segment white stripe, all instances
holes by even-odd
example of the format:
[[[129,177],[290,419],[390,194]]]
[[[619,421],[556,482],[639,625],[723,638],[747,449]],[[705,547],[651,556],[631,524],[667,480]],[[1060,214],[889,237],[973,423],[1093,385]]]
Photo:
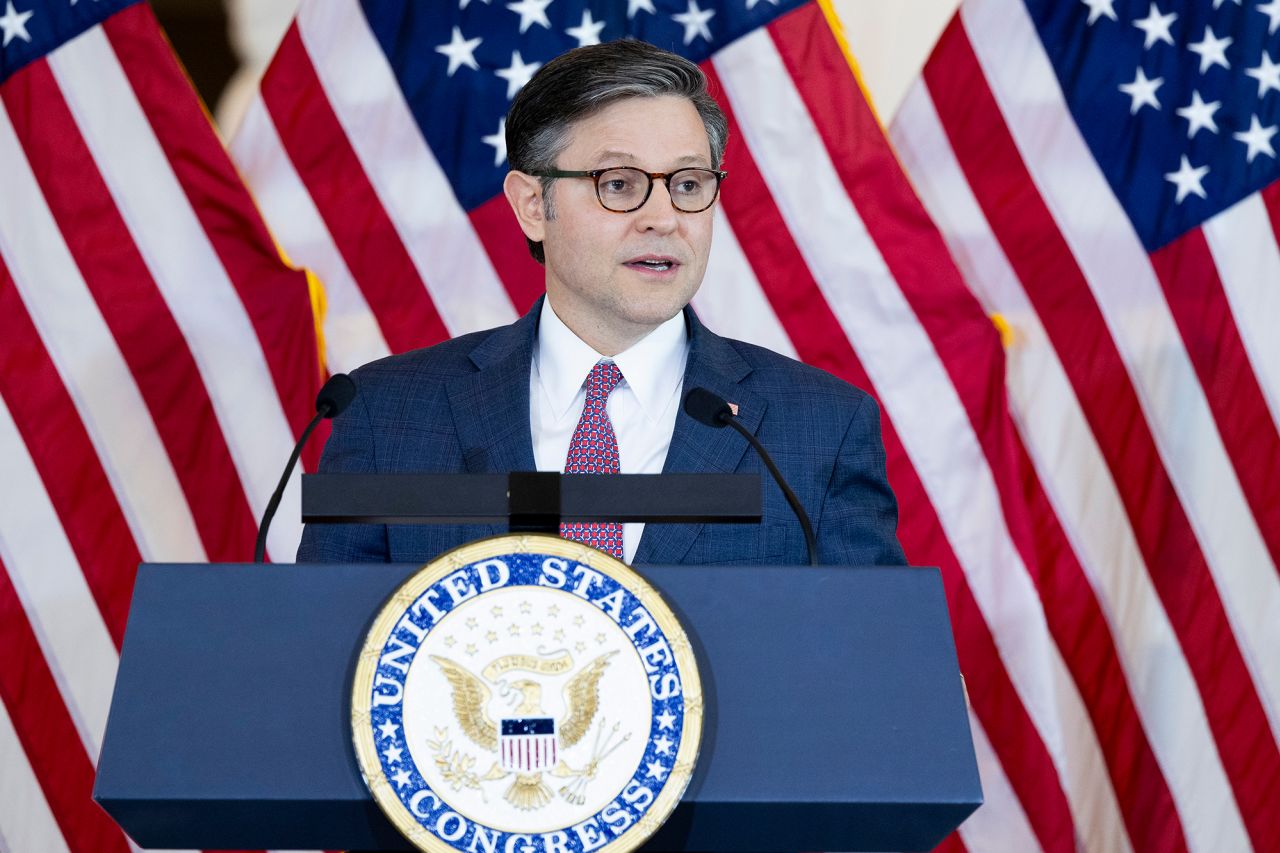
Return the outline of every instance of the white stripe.
[[[977,717],[970,710],[969,719],[983,793],[984,802],[958,829],[965,846],[974,853],[992,853],[997,850],[1021,853],[1034,853],[1042,848],[990,742]]]
[[[1267,210],[1260,194],[1255,193],[1203,224],[1203,229],[1238,330],[1273,420],[1280,424],[1280,336],[1275,329],[1280,313],[1280,252]]]
[[[0,555],[89,757],[95,764],[104,732],[118,661],[116,649],[43,483],[4,400],[0,398],[0,494]],[[18,664],[10,660],[5,666]]]
[[[255,517],[260,517],[295,442],[253,324],[169,163],[102,29],[94,28],[50,55],[49,65],[64,92],[71,111],[145,263],[185,339],[202,378]],[[302,530],[296,481],[280,510],[268,541],[274,555],[293,555]]]
[[[55,853],[69,850],[25,754],[4,703],[0,702],[0,811],[0,849],[21,853],[32,851]]]
[[[314,271],[324,285],[327,305],[324,327],[327,364],[331,372],[345,372],[391,353],[376,320],[282,144],[259,93],[250,102],[230,150],[266,219],[292,262]]]
[[[49,354],[80,415],[139,548],[145,558],[199,562],[207,559],[196,528],[166,451],[135,382],[48,209],[5,110],[0,107],[0,163],[6,164],[4,200],[0,205],[0,251]]]
[[[714,331],[731,334],[735,338],[759,345],[793,358],[797,354],[761,287],[721,207],[717,205],[714,211],[714,236],[706,275],[693,303],[700,319]]]
[[[510,323],[518,316],[463,208],[459,204],[443,171],[432,154],[401,93],[393,73],[356,0],[339,0],[325,3],[303,2],[297,17],[299,31],[334,110],[384,208],[389,215],[449,332],[454,335]]]
[[[763,31],[741,38],[713,59],[746,139],[810,270],[866,369],[934,506],[1000,651],[1006,670],[1060,773],[1077,826],[1095,826],[1108,837],[1123,837],[1123,821],[1098,747],[1077,693],[1059,688],[1072,682],[1049,636],[1040,600],[1007,529],[996,484],[967,414],[933,346],[898,287],[843,187],[817,130],[768,35]]]
[[[1215,745],[1193,677],[1150,578],[1115,485],[1055,351],[967,183],[925,87],[919,82],[907,95],[890,129],[899,156],[966,278],[987,311],[1002,313],[1015,335],[1008,351],[1007,385],[1012,412],[1039,479],[1094,591],[1112,634],[1138,716],[1170,790],[1192,850],[1236,849],[1248,840]]]
[[[1280,578],[1246,502],[1148,256],[1074,124],[1026,7],[997,0],[975,0],[962,5],[961,14],[976,54],[1025,161],[1091,289],[1128,372],[1166,468],[1205,555],[1231,625],[1275,736],[1280,735],[1280,619]],[[1025,48],[1009,51],[1010,43]]]

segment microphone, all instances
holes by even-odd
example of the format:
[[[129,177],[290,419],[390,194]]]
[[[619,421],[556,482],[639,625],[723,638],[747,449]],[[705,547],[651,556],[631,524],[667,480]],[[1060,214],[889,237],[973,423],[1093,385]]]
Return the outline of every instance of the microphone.
[[[785,480],[771,457],[756,437],[740,423],[729,404],[713,392],[701,387],[695,387],[686,394],[683,405],[686,414],[703,424],[716,428],[731,426],[743,436],[757,452],[776,481],[800,522],[806,541],[811,565],[819,565],[818,552],[816,540],[808,517],[797,497]]]
[[[321,389],[316,399],[316,415],[305,428],[293,450],[279,482],[265,509],[256,540],[254,563],[264,562],[267,532],[281,500],[292,471],[298,460],[302,449],[313,431],[322,419],[332,418],[344,411],[357,394],[357,387],[348,375],[339,373],[331,376]]]

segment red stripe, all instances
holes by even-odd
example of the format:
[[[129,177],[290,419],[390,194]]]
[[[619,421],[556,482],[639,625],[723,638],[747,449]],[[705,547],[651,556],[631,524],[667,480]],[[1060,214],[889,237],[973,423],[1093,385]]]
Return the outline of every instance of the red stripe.
[[[5,264],[0,260],[0,367],[0,396],[6,401],[18,431],[41,478],[109,632],[118,649],[122,641],[139,553],[103,468],[76,409],[29,316]]]
[[[264,78],[260,92],[284,148],[376,318],[391,351],[400,352],[445,340],[450,336],[395,228],[333,111],[294,22],[288,30]]]
[[[32,769],[70,850],[96,851],[129,851],[124,834],[91,800],[94,769],[66,707],[16,593],[4,564],[0,561],[0,659],[0,700],[4,703]]]
[[[933,849],[933,853],[966,853],[967,849],[962,840],[958,832],[954,832],[945,838]]]
[[[883,420],[890,481],[902,506],[913,507],[900,521],[899,536],[910,559],[919,564],[942,566],[962,668],[972,684],[982,686],[970,692],[974,710],[985,728],[1001,736],[993,745],[1040,841],[1046,849],[1074,850],[1071,816],[1054,765],[1002,665],[992,637],[931,504],[886,414]],[[734,191],[723,195],[721,204],[766,295],[802,360],[823,368],[860,387],[871,390],[871,382],[812,277],[745,144],[729,104],[721,102],[729,119],[731,140],[726,156],[726,168],[734,175]],[[710,63],[702,64],[714,87],[724,92]]]
[[[470,221],[505,287],[517,312],[523,315],[531,308],[533,303],[545,290],[545,272],[543,266],[537,263],[529,253],[524,235],[504,195],[499,194],[469,212]]]
[[[149,272],[46,63],[35,63],[3,88],[3,100],[42,192],[77,265],[138,386],[182,486],[208,556],[213,562],[245,559],[252,551],[256,526],[200,373],[180,330]]]
[[[818,130],[846,190],[905,298],[929,337],[965,409],[997,485],[1010,534],[1043,599],[1052,635],[1081,687],[1099,735],[1127,825],[1137,848],[1150,849],[1157,838],[1163,850],[1185,845],[1173,800],[1143,731],[1118,662],[1118,656],[1092,588],[1076,560],[1027,458],[1015,449],[1020,443],[1009,417],[1004,387],[1004,358],[998,334],[962,280],[938,231],[915,195],[873,116],[820,9],[808,5],[778,19],[769,29],[781,57]],[[1024,482],[1032,493],[1022,495]]]
[[[107,19],[103,27],[151,125],[157,139],[252,322],[285,413],[296,436],[314,414],[314,399],[320,383],[319,355],[306,275],[286,267],[245,187],[147,4],[136,4]],[[236,553],[243,558],[247,553],[243,548]]]
[[[1253,844],[1263,849],[1280,845],[1280,813],[1265,802],[1266,792],[1280,787],[1280,754],[1227,621],[1203,555],[1161,461],[1126,370],[1078,266],[1035,186],[1005,125],[958,19],[953,19],[924,72],[943,125],[974,193],[1053,343],[1113,475],[1148,568],[1201,691],[1210,724]]]
[[[1280,481],[1271,466],[1258,464],[1258,460],[1280,460],[1280,436],[1244,346],[1203,231],[1198,228],[1152,254],[1152,262],[1187,351],[1204,391],[1225,447],[1251,511],[1275,564],[1280,567]]]

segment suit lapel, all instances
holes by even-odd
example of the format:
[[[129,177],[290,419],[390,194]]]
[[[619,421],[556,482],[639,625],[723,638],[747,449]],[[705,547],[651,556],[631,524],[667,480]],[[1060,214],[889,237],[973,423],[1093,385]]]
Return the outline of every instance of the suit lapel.
[[[446,387],[466,470],[471,474],[535,470],[529,415],[530,410],[529,393],[532,350],[537,321],[542,303],[541,298],[528,313],[513,325],[496,330],[469,354],[477,372],[452,379]]]
[[[691,347],[683,382],[682,395],[696,387],[703,387],[738,406],[739,420],[754,434],[760,425],[767,402],[740,386],[740,382],[752,369],[729,342],[705,328],[689,308],[685,310],[691,331]],[[736,470],[749,446],[743,437],[729,427],[713,428],[697,422],[681,410],[677,415],[671,443],[663,469],[663,473],[731,473]],[[702,528],[703,524],[647,524],[633,561],[637,563],[666,564],[678,563],[688,551]]]

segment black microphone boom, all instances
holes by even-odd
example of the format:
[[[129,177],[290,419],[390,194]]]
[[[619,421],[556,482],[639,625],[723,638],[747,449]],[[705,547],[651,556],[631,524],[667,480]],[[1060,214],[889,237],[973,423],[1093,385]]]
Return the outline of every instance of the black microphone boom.
[[[779,486],[798,519],[805,537],[811,565],[818,565],[819,561],[817,543],[807,514],[774,462],[759,440],[743,426],[729,404],[713,392],[696,386],[685,395],[683,407],[686,414],[703,424],[717,428],[731,426],[745,438],[757,452]]]
[[[280,480],[265,509],[256,540],[254,563],[264,562],[267,532],[277,510],[293,469],[297,463],[302,449],[313,431],[322,419],[333,418],[342,412],[353,400],[357,391],[355,383],[345,374],[334,374],[324,385],[317,396],[316,403],[317,414],[305,428],[293,450]]]

